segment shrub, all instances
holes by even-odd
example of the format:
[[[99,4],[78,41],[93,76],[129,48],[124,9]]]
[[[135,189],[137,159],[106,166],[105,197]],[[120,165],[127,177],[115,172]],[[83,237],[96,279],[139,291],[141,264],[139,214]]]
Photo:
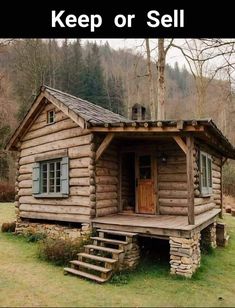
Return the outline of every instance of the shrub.
[[[11,185],[8,183],[1,182],[0,185],[0,202],[13,202],[15,197],[15,189],[13,185]]]
[[[84,245],[88,243],[90,241],[89,237],[85,238],[80,238],[75,240],[58,238],[54,239],[50,238],[46,238],[42,241],[41,242],[39,246],[39,258],[53,263],[56,265],[64,265],[68,264],[71,260],[77,259],[77,254],[82,251]]]
[[[15,232],[16,224],[15,222],[12,222],[8,223],[3,223],[1,227],[1,231],[4,232],[8,232],[10,233]]]

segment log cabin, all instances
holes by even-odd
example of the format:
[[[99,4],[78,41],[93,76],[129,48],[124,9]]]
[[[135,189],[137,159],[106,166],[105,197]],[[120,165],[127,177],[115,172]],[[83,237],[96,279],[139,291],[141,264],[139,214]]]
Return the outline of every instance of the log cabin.
[[[138,263],[140,252],[138,237],[160,238],[169,241],[170,249],[170,272],[174,274],[190,277],[200,265],[200,238],[205,237],[212,247],[216,247],[216,220],[218,216],[222,217],[223,200],[222,187],[222,166],[227,158],[235,159],[235,149],[211,119],[148,121],[135,114],[139,110],[145,112],[144,108],[135,109],[134,119],[128,119],[89,102],[47,86],[42,86],[38,95],[24,118],[7,143],[6,150],[18,152],[16,180],[17,229],[19,233],[32,226],[43,228],[47,231],[70,228],[75,236],[82,236],[88,230],[96,230],[96,236],[91,237],[93,244],[85,246],[85,252],[79,254],[78,260],[72,260],[70,266],[65,271],[100,282],[106,281],[115,270],[135,267]],[[94,275],[94,270],[101,275]]]

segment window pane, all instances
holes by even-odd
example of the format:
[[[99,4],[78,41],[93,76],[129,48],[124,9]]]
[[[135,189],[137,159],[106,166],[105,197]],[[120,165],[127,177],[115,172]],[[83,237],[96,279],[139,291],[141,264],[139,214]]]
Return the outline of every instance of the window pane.
[[[140,167],[140,179],[151,179],[151,167]]]
[[[208,168],[207,172],[208,176],[208,186],[211,187],[212,187],[212,163],[210,158],[208,158],[208,165],[207,163]]]
[[[202,155],[202,161],[201,159],[202,165],[202,185],[203,187],[207,187],[207,177],[206,162],[206,156],[204,155]]]
[[[139,163],[140,167],[145,166],[150,166],[151,164],[151,157],[148,155],[144,155],[146,156],[140,156],[139,159]]]
[[[61,164],[62,163],[58,162],[56,164],[56,191],[57,193],[61,191],[61,183],[60,179],[61,175]]]
[[[54,163],[49,163],[49,192],[55,192],[55,183],[54,185],[55,177],[55,163],[53,162]]]

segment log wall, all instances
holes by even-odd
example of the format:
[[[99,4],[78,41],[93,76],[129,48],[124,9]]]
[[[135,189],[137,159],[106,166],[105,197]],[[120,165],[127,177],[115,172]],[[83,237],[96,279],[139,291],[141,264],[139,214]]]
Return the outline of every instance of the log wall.
[[[174,141],[157,146],[158,153],[164,153],[167,158],[167,162],[162,164],[161,159],[158,159],[158,195],[159,213],[163,215],[188,215],[187,194],[187,185],[186,162],[186,156],[185,154]]]
[[[187,192],[186,161],[186,156],[183,151],[179,148],[177,144],[171,143],[160,146],[158,150],[164,152],[168,158],[165,164],[159,160],[158,165],[158,186],[159,206],[160,214],[175,215],[188,215]],[[195,215],[199,215],[216,207],[220,208],[222,195],[221,192],[221,167],[222,159],[210,148],[201,144],[195,144],[194,155],[194,193],[195,197],[194,201],[195,207]],[[200,194],[200,180],[199,157],[199,153],[200,149],[208,153],[212,156],[212,170],[213,192],[212,196],[208,197],[202,197]]]
[[[16,202],[19,210],[19,217],[26,218],[79,222],[89,222],[90,218],[95,215],[95,187],[94,160],[95,154],[94,150],[93,135],[86,130],[79,128],[77,124],[56,108],[56,123],[49,125],[47,123],[47,111],[53,108],[53,104],[48,103],[34,122],[24,137],[22,138],[20,155],[18,165],[16,184],[18,194]],[[62,153],[67,153],[69,160],[69,197],[60,199],[44,198],[35,198],[32,194],[32,169],[35,159],[45,158],[52,159],[54,155],[59,155]]]
[[[119,160],[118,147],[115,142],[111,142],[111,143],[108,147],[104,152],[96,163],[95,172],[96,194],[96,217],[104,216],[118,212],[119,198],[118,194],[119,186]],[[98,140],[96,137],[96,147],[97,149],[103,139]]]

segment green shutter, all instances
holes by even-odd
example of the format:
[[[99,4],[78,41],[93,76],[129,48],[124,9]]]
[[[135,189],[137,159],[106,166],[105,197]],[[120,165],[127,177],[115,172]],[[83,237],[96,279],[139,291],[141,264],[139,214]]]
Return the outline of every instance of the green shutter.
[[[61,161],[61,193],[64,195],[68,195],[69,193],[69,161],[68,157],[63,157]]]
[[[32,171],[32,193],[35,194],[39,194],[40,192],[40,163],[34,163]]]

